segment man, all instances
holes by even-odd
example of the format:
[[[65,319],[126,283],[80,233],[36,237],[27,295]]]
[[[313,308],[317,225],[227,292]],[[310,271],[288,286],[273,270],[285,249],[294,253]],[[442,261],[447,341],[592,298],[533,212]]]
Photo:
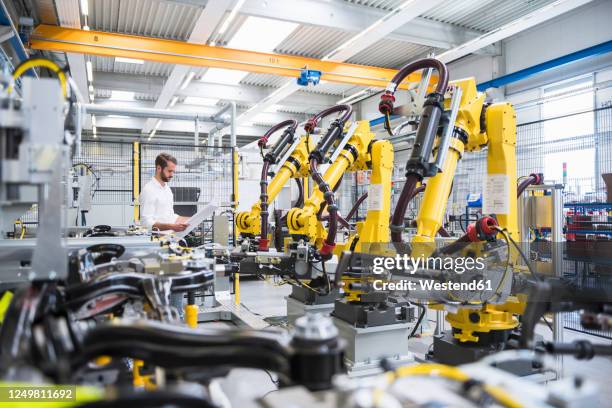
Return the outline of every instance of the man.
[[[180,216],[174,212],[174,201],[173,194],[167,183],[172,179],[177,165],[177,159],[170,154],[162,153],[156,157],[155,162],[156,169],[154,177],[145,185],[141,192],[139,201],[140,205],[142,224],[148,228],[163,231],[167,230],[182,231],[186,229],[188,225],[185,223],[189,218]]]

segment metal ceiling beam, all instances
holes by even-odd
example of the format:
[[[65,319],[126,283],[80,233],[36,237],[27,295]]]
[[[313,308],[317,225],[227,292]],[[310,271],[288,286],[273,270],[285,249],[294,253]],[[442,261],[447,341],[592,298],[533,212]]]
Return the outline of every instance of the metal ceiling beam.
[[[415,19],[420,15],[442,3],[445,0],[431,0],[427,1],[419,0],[412,0],[405,3],[399,8],[386,15],[358,34],[325,57],[326,60],[339,61],[345,61],[374,44],[379,40],[385,38],[391,33],[397,29],[404,26],[409,22]]]
[[[249,104],[256,104],[269,95],[271,88],[251,85],[230,85],[197,81],[192,81],[188,87],[182,90],[178,90],[175,95],[181,97],[191,96],[234,101],[238,103]],[[94,71],[95,87],[99,90],[115,90],[158,95],[164,85],[164,79],[160,77],[151,77],[127,74],[123,74],[99,71]],[[309,107],[327,107],[336,103],[338,96],[301,92],[297,92],[283,101],[286,105],[303,106],[306,112]]]
[[[404,25],[426,11],[438,5],[443,0],[413,0],[403,8],[393,11],[389,13],[343,44],[329,54],[332,60],[340,63],[349,59],[364,49],[375,43],[396,29]],[[288,82],[282,87],[272,93],[258,104],[248,110],[243,114],[238,116],[236,123],[241,124],[247,122],[257,115],[265,111],[271,106],[278,103],[300,88],[295,82]]]
[[[266,0],[264,7],[261,0],[246,0],[239,13],[260,17],[280,20],[308,25],[312,25],[358,33],[362,31],[387,14],[384,10],[352,4],[342,1],[316,0]],[[469,40],[478,37],[482,32],[418,17],[409,24],[398,28],[386,38],[445,49],[452,48]],[[173,2],[193,5],[198,3],[198,0],[169,0]]]
[[[558,1],[542,7],[526,15],[461,45],[457,47],[437,55],[437,58],[445,62],[451,62],[469,54],[473,53],[482,48],[540,24],[583,5],[591,2],[593,0],[558,0]]]
[[[206,6],[202,11],[187,41],[187,42],[197,44],[205,44],[214,31],[215,28],[224,16],[226,10],[233,2],[233,0],[218,0],[214,1],[209,1]],[[183,82],[190,69],[188,66],[180,65],[175,65],[160,93],[154,108],[163,109],[167,108],[172,98]],[[143,133],[150,133],[157,122],[153,119],[148,119],[143,128]]]
[[[327,61],[287,55],[263,53],[188,43],[177,41],[112,33],[71,29],[45,25],[39,25],[31,35],[31,48],[39,50],[79,53],[147,60],[165,63],[243,70],[253,72],[291,77],[295,78],[299,77],[304,67],[322,72],[321,80],[365,86],[385,87],[397,70]],[[409,76],[399,87],[405,89],[409,83],[420,81],[420,72]]]
[[[67,52],[66,56],[72,78],[74,79],[86,104],[90,102],[87,77],[85,56],[82,54]],[[57,11],[58,22],[60,26],[70,28],[80,29],[81,27],[79,0],[55,0],[55,7]],[[91,128],[91,123],[88,118],[84,124],[85,128]]]

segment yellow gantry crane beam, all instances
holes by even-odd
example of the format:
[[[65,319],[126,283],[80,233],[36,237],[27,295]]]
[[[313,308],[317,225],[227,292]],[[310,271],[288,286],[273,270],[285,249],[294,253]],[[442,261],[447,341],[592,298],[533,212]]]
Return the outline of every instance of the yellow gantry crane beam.
[[[114,57],[121,57],[173,64],[222,68],[291,77],[299,77],[303,69],[322,71],[321,79],[326,81],[385,88],[397,70],[321,60],[296,56],[255,52],[188,43],[179,41],[103,32],[74,29],[48,25],[39,25],[31,35],[30,48],[37,50],[78,53]],[[405,89],[409,83],[420,81],[420,73],[410,75],[400,87]]]

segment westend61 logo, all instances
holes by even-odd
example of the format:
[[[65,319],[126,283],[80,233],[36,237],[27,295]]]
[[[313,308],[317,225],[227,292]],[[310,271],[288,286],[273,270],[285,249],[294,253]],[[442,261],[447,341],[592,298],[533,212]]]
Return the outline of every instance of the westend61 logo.
[[[388,257],[373,257],[372,273],[379,275],[385,273],[414,274],[425,269],[452,272],[458,275],[468,272],[462,282],[438,281],[434,279],[420,278],[413,280],[385,281],[376,279],[373,284],[374,290],[385,291],[423,290],[432,291],[466,290],[476,291],[492,290],[491,279],[482,279],[482,272],[485,268],[484,258],[480,257],[410,257],[406,254],[402,255],[397,254],[394,258]],[[469,279],[470,272],[475,272],[474,279]]]

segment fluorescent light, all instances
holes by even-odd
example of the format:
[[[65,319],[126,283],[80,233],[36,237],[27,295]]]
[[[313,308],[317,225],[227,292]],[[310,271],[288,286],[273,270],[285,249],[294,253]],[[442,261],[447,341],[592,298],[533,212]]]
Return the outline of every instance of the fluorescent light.
[[[86,31],[90,31],[90,27],[87,25],[85,25],[81,28]]]
[[[174,96],[170,102],[169,105],[169,107],[173,107],[178,101],[178,97],[176,96]]]
[[[160,120],[158,120],[154,128],[150,133],[149,138],[148,136],[148,141],[150,141],[156,133],[160,126],[162,122],[161,118]]]
[[[226,47],[237,49],[259,52],[270,52],[288,36],[299,25],[295,23],[250,16],[244,22],[228,43]]]
[[[93,102],[95,98],[95,94],[94,93],[90,93],[89,96],[91,101]]]
[[[224,84],[231,85],[235,85],[239,84],[242,79],[249,73],[245,71],[224,69],[220,68],[209,68],[202,77],[202,81],[208,82]]]
[[[187,76],[183,82],[180,87],[180,90],[183,90],[187,87],[194,77],[195,76],[195,72],[194,71],[190,71]]]
[[[113,115],[108,115],[109,118],[119,118],[124,119],[129,118],[129,116],[121,115],[117,115],[111,114]]]
[[[94,125],[92,128],[93,136],[95,138],[97,138],[97,129]]]
[[[88,5],[88,0],[80,0],[81,12],[84,16],[88,16],[88,10],[89,12]]]
[[[274,104],[272,105],[266,109],[265,110],[264,112],[269,112],[271,113],[278,112],[281,107],[282,109],[282,105],[276,104]]]
[[[338,101],[337,104],[345,104],[361,96],[364,96],[369,94],[370,93],[370,89],[368,88],[348,96]]]
[[[91,61],[87,61],[86,64],[87,78],[90,83],[93,82],[93,70]]]
[[[131,101],[135,99],[135,92],[121,91],[120,91],[115,90],[111,91],[111,99],[121,101]]]
[[[200,97],[189,96],[187,97],[186,97],[183,103],[186,104],[190,105],[205,106],[216,106],[219,101],[219,99],[212,98]]]
[[[221,26],[218,32],[218,36],[219,36],[223,35],[235,17],[237,13],[242,6],[244,4],[245,0],[238,0],[238,1],[234,7],[231,11],[229,15],[225,20]]]
[[[95,115],[92,115],[91,118],[91,122],[93,127],[97,126],[96,125],[96,119]]]
[[[145,61],[141,59],[136,59],[121,57],[115,57],[115,62],[120,62],[124,63],[137,64],[141,65],[144,64]]]
[[[92,84],[90,84],[88,88],[89,92],[92,93],[94,92],[94,88]]]

